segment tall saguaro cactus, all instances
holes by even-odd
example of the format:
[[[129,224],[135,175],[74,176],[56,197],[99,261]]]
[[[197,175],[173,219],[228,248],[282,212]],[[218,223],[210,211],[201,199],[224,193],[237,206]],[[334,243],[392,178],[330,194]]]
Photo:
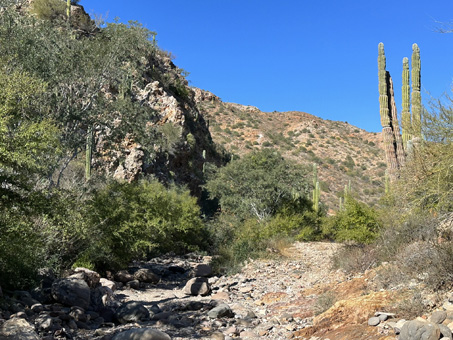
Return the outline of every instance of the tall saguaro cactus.
[[[420,92],[421,86],[421,71],[420,50],[417,44],[414,43],[412,46],[412,50],[413,50],[411,63],[412,69],[412,128],[414,137],[418,137],[421,138],[421,96]]]
[[[318,212],[319,211],[320,191],[320,187],[318,179],[317,170],[317,166],[315,162],[313,165],[313,208],[315,212]]]
[[[393,110],[397,108],[393,106],[394,98],[389,98],[389,96],[393,96],[391,89],[391,84],[392,84],[389,72],[386,69],[386,59],[384,49],[384,44],[380,42],[378,49],[378,65],[379,87],[379,95],[381,124],[383,128],[383,139],[387,165],[391,178],[396,178],[397,176],[399,166],[397,156],[397,142],[395,138],[393,118],[396,116],[396,112],[392,113]]]
[[[412,138],[411,133],[412,128],[411,127],[410,99],[410,87],[409,80],[410,82],[409,62],[407,57],[404,57],[403,60],[402,85],[402,135],[404,147],[405,149],[407,146],[407,142]]]

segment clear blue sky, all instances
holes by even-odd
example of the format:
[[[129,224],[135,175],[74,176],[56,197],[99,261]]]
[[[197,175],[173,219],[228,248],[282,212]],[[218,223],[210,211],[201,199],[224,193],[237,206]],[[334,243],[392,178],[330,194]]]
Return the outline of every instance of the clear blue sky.
[[[295,0],[128,0],[80,0],[89,14],[102,14],[110,22],[117,16],[123,22],[136,19],[149,29],[156,32],[159,46],[175,55],[175,64],[189,72],[191,85],[213,92],[225,101],[256,106],[263,111],[304,111],[326,119],[345,121],[369,131],[380,131],[377,67],[378,42],[384,42],[388,67],[395,84],[395,94],[399,115],[401,110],[401,84],[402,58],[411,56],[413,43],[417,42],[421,50],[423,100],[429,99],[428,91],[434,98],[451,91],[453,72],[453,34],[440,34],[435,31],[440,22],[453,22],[453,0],[383,0],[379,1],[361,0],[340,1],[336,0],[313,1]]]

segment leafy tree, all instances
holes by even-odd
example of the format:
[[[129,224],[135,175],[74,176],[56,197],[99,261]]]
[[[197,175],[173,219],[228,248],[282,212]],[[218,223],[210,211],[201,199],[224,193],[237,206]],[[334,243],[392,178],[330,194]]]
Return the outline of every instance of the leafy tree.
[[[306,196],[308,192],[307,170],[284,159],[279,153],[266,149],[245,155],[241,160],[232,161],[224,167],[219,169],[213,177],[207,181],[205,188],[209,191],[212,198],[218,197],[222,212],[233,214],[243,219],[254,217],[259,221],[263,221],[274,215],[285,202],[297,196]]]

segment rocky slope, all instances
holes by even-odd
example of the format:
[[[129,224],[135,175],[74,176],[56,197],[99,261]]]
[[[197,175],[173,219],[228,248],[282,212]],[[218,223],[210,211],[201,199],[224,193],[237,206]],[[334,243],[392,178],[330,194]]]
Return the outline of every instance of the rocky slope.
[[[195,99],[202,114],[209,123],[209,127],[214,141],[224,146],[229,151],[240,155],[258,148],[273,148],[278,150],[286,157],[297,161],[303,164],[317,163],[319,168],[319,177],[321,181],[322,200],[327,203],[328,208],[336,210],[338,206],[338,195],[350,181],[354,191],[364,201],[372,204],[376,203],[383,190],[383,184],[386,166],[383,152],[381,148],[381,135],[377,133],[371,133],[353,126],[345,122],[324,120],[304,112],[263,112],[255,107],[222,102],[220,98],[209,92],[195,88]]]

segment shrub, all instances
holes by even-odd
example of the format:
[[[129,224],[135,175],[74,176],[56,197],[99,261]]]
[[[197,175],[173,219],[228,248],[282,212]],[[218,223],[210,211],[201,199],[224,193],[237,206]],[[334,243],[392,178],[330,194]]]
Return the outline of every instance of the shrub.
[[[98,270],[113,269],[127,265],[132,259],[144,259],[148,254],[171,251],[181,253],[198,249],[202,246],[205,232],[200,216],[200,212],[196,203],[196,199],[190,196],[188,191],[177,187],[166,188],[156,181],[148,181],[144,180],[138,183],[129,183],[113,182],[95,193],[93,198],[88,203],[87,213],[92,230],[90,247],[82,254],[81,258],[92,262]]]
[[[34,0],[32,3],[31,12],[37,15],[38,18],[45,20],[53,20],[66,17],[66,2],[59,0]]]
[[[377,213],[371,208],[355,199],[350,195],[346,195],[345,199],[344,208],[338,212],[335,216],[327,218],[323,226],[323,230],[324,234],[338,241],[354,241],[363,244],[371,243],[378,235],[380,223],[379,224]]]

